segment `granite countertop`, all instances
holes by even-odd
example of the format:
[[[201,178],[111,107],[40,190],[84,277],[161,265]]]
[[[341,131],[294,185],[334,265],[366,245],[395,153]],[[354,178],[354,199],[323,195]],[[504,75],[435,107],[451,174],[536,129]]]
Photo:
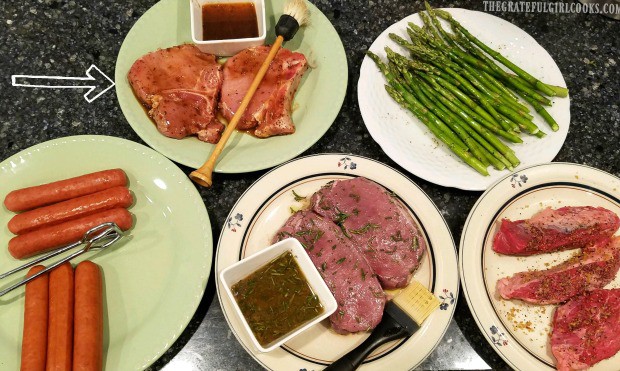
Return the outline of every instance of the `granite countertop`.
[[[116,136],[143,143],[125,120],[113,91],[108,92],[90,105],[85,102],[81,93],[55,89],[25,89],[11,86],[10,74],[33,74],[55,76],[80,76],[93,63],[109,76],[113,76],[118,51],[125,36],[137,20],[156,0],[98,1],[56,0],[5,0],[0,3],[0,69],[3,73],[0,100],[0,161],[37,143],[70,135],[93,134]],[[505,12],[489,12],[517,25],[537,40],[550,54],[561,70],[571,93],[571,125],[564,145],[554,161],[586,164],[620,177],[620,78],[619,65],[620,22],[596,14]],[[458,243],[468,212],[481,194],[434,185],[406,172],[391,160],[372,139],[363,123],[357,102],[357,82],[364,53],[378,35],[387,27],[405,16],[423,9],[421,0],[313,0],[314,4],[328,17],[340,35],[345,48],[349,66],[349,85],[342,109],[328,132],[302,155],[331,152],[359,154],[380,161],[405,173],[421,187],[437,205]],[[228,328],[215,293],[214,282],[212,278],[196,313],[182,335],[151,368],[173,370],[245,370],[261,368],[239,344]],[[441,343],[419,369],[508,369],[507,364],[495,353],[478,328],[461,293],[449,331]],[[246,189],[266,171],[242,174],[217,174],[217,180],[211,189],[199,188],[211,219],[214,242],[218,237],[231,207]],[[456,7],[484,11],[486,2],[434,0],[435,7]],[[187,174],[193,169],[179,166]]]

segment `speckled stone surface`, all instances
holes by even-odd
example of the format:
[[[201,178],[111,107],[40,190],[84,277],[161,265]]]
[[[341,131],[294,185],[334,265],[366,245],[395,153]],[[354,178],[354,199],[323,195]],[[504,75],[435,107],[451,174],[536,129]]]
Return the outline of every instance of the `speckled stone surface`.
[[[125,121],[113,90],[88,105],[77,91],[15,88],[11,86],[10,74],[25,74],[79,76],[93,63],[109,76],[113,76],[116,57],[124,37],[135,22],[156,1],[152,0],[101,1],[59,0],[5,0],[0,2],[0,108],[0,161],[34,144],[69,135],[92,134],[117,136],[143,143]],[[559,66],[571,91],[571,126],[565,143],[555,160],[589,165],[620,176],[620,79],[619,64],[620,22],[595,14],[576,14],[491,12],[520,27],[536,39],[550,54]],[[358,106],[356,85],[364,52],[385,28],[404,17],[423,8],[421,1],[401,0],[314,0],[314,4],[331,20],[341,37],[349,62],[349,86],[342,109],[332,126],[321,140],[304,153],[343,152],[367,156],[406,172],[388,158],[371,138],[362,121]],[[249,370],[262,368],[244,351],[230,331],[222,315],[212,279],[196,314],[181,336],[162,357],[150,367],[155,370]],[[479,330],[461,294],[457,305],[455,317],[442,343],[419,369],[509,369],[493,350]],[[218,174],[214,188],[200,190],[212,222],[215,242],[234,202],[264,171],[244,174]],[[463,191],[434,185],[409,174],[439,207],[457,242],[469,211],[481,193]],[[486,11],[482,1],[432,1],[436,7],[456,7]],[[192,169],[180,166],[187,174]]]

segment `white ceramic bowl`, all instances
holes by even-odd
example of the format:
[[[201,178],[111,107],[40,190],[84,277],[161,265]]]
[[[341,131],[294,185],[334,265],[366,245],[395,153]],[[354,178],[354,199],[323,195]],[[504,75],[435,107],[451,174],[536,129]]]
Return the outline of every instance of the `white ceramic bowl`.
[[[268,352],[280,346],[295,336],[326,318],[330,316],[337,308],[336,301],[303,247],[295,238],[288,238],[266,248],[248,257],[243,259],[221,271],[219,278],[223,284],[228,297],[236,313],[241,319],[245,330],[251,339],[256,349],[262,352]],[[266,347],[260,345],[250,328],[241,311],[231,291],[231,287],[239,281],[287,251],[291,251],[299,266],[315,294],[317,295],[325,310],[321,315],[306,323],[271,343]]]
[[[266,37],[266,21],[264,0],[246,0],[255,4],[259,35],[260,36],[252,38],[228,39],[203,41],[202,13],[202,8],[205,3],[239,3],[241,0],[189,0],[192,38],[193,42],[202,52],[214,54],[218,56],[231,56],[244,49],[254,46],[263,45]]]

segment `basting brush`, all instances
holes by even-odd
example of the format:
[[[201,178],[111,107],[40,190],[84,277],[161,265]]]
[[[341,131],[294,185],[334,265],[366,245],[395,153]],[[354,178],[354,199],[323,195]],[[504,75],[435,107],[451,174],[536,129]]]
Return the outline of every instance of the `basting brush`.
[[[309,12],[305,0],[289,0],[284,5],[283,13],[275,27],[275,32],[277,37],[266,58],[245,95],[239,107],[228,124],[219,141],[207,161],[198,169],[190,173],[190,178],[195,182],[203,186],[208,187],[212,186],[212,173],[216,162],[230,136],[234,130],[266,73],[271,63],[284,42],[292,39],[300,27],[306,25],[309,20]]]
[[[386,303],[384,313],[381,321],[366,340],[357,347],[324,369],[334,371],[355,370],[372,351],[381,345],[391,341],[410,336],[418,330],[423,322],[433,311],[439,307],[440,302],[430,291],[417,281],[412,280],[410,284],[406,287],[394,298]]]

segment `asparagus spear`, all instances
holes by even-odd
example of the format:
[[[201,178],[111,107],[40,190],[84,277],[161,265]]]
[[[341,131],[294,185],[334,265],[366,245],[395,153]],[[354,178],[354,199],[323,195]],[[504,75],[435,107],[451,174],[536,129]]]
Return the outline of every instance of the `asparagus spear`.
[[[452,102],[451,102],[434,89],[424,81],[420,81],[422,90],[427,93],[428,96],[434,98],[438,104],[444,105],[447,109],[460,116],[469,126],[486,139],[487,142],[500,153],[495,156],[501,160],[501,156],[503,155],[510,161],[506,164],[510,169],[512,165],[517,166],[520,162],[514,153],[515,152],[494,136],[492,130],[488,130],[470,117],[464,112],[455,107]],[[488,147],[484,145],[489,151],[493,152],[493,149]],[[485,144],[479,141],[480,143]]]
[[[489,175],[488,171],[484,165],[468,152],[463,150],[452,142],[448,137],[429,120],[427,116],[420,112],[414,107],[406,102],[396,89],[389,85],[385,85],[385,88],[390,96],[397,102],[404,107],[409,110],[424,123],[435,136],[448,146],[448,148],[466,163],[479,173],[485,176]]]
[[[375,54],[367,50],[367,55],[371,58],[382,72],[391,86],[396,90],[402,98],[406,100],[407,104],[415,108],[419,112],[427,117],[427,119],[433,123],[433,126],[442,131],[449,139],[452,144],[459,147],[462,151],[467,151],[467,147],[446,125],[417,101],[413,95],[409,93],[405,87],[400,81],[399,77],[394,69],[392,69],[386,64]]]
[[[553,96],[566,97],[568,94],[568,89],[546,84],[531,75],[516,65],[499,53],[491,48],[469,33],[469,31],[453,18],[451,14],[445,11],[435,10],[435,14],[451,23],[456,28],[460,31],[473,43],[488,54],[514,72],[519,76],[535,87],[540,91],[549,96]]]
[[[475,88],[472,84],[451,68],[449,62],[439,55],[419,47],[408,42],[396,34],[389,34],[390,38],[432,64],[438,68],[438,74],[442,79],[447,81],[453,87],[447,87],[452,90],[455,85],[461,87],[465,90],[487,111],[490,116],[504,128],[504,130],[520,131],[520,127],[526,128],[530,133],[535,134],[538,132],[538,128],[526,119],[515,115],[508,118],[499,114],[486,96]],[[478,84],[477,80],[468,75],[467,72],[461,71],[463,73]],[[458,94],[459,98],[462,96]]]
[[[511,150],[497,139],[493,134],[477,123],[469,116],[465,113],[457,109],[454,115],[450,109],[437,100],[444,97],[435,97],[429,92],[424,93],[424,86],[428,87],[428,90],[434,90],[422,81],[415,81],[411,74],[406,67],[411,64],[406,58],[396,53],[387,47],[386,52],[390,61],[400,68],[400,73],[404,78],[418,100],[432,111],[451,128],[452,128],[472,151],[475,156],[480,159],[480,154],[482,154],[497,168],[507,167],[512,168],[512,165],[518,165],[519,161]],[[501,152],[507,154],[511,160],[507,160],[502,154],[497,152],[494,147],[481,137],[489,139]],[[473,142],[467,138],[470,136],[475,140]],[[448,101],[448,106],[456,107]],[[520,138],[515,136],[516,140],[520,142]],[[478,142],[482,146],[477,146]],[[463,117],[464,122],[459,116]]]
[[[434,112],[456,132],[472,151],[475,156],[480,159],[479,156],[483,157],[498,170],[502,170],[511,165],[506,159],[507,166],[500,159],[500,157],[505,159],[502,155],[498,153],[490,144],[466,123],[439,102],[433,103],[433,96],[420,85],[418,86],[414,85],[413,88],[421,102],[428,107]],[[490,149],[493,153],[489,152]],[[482,159],[481,162],[485,163]]]

